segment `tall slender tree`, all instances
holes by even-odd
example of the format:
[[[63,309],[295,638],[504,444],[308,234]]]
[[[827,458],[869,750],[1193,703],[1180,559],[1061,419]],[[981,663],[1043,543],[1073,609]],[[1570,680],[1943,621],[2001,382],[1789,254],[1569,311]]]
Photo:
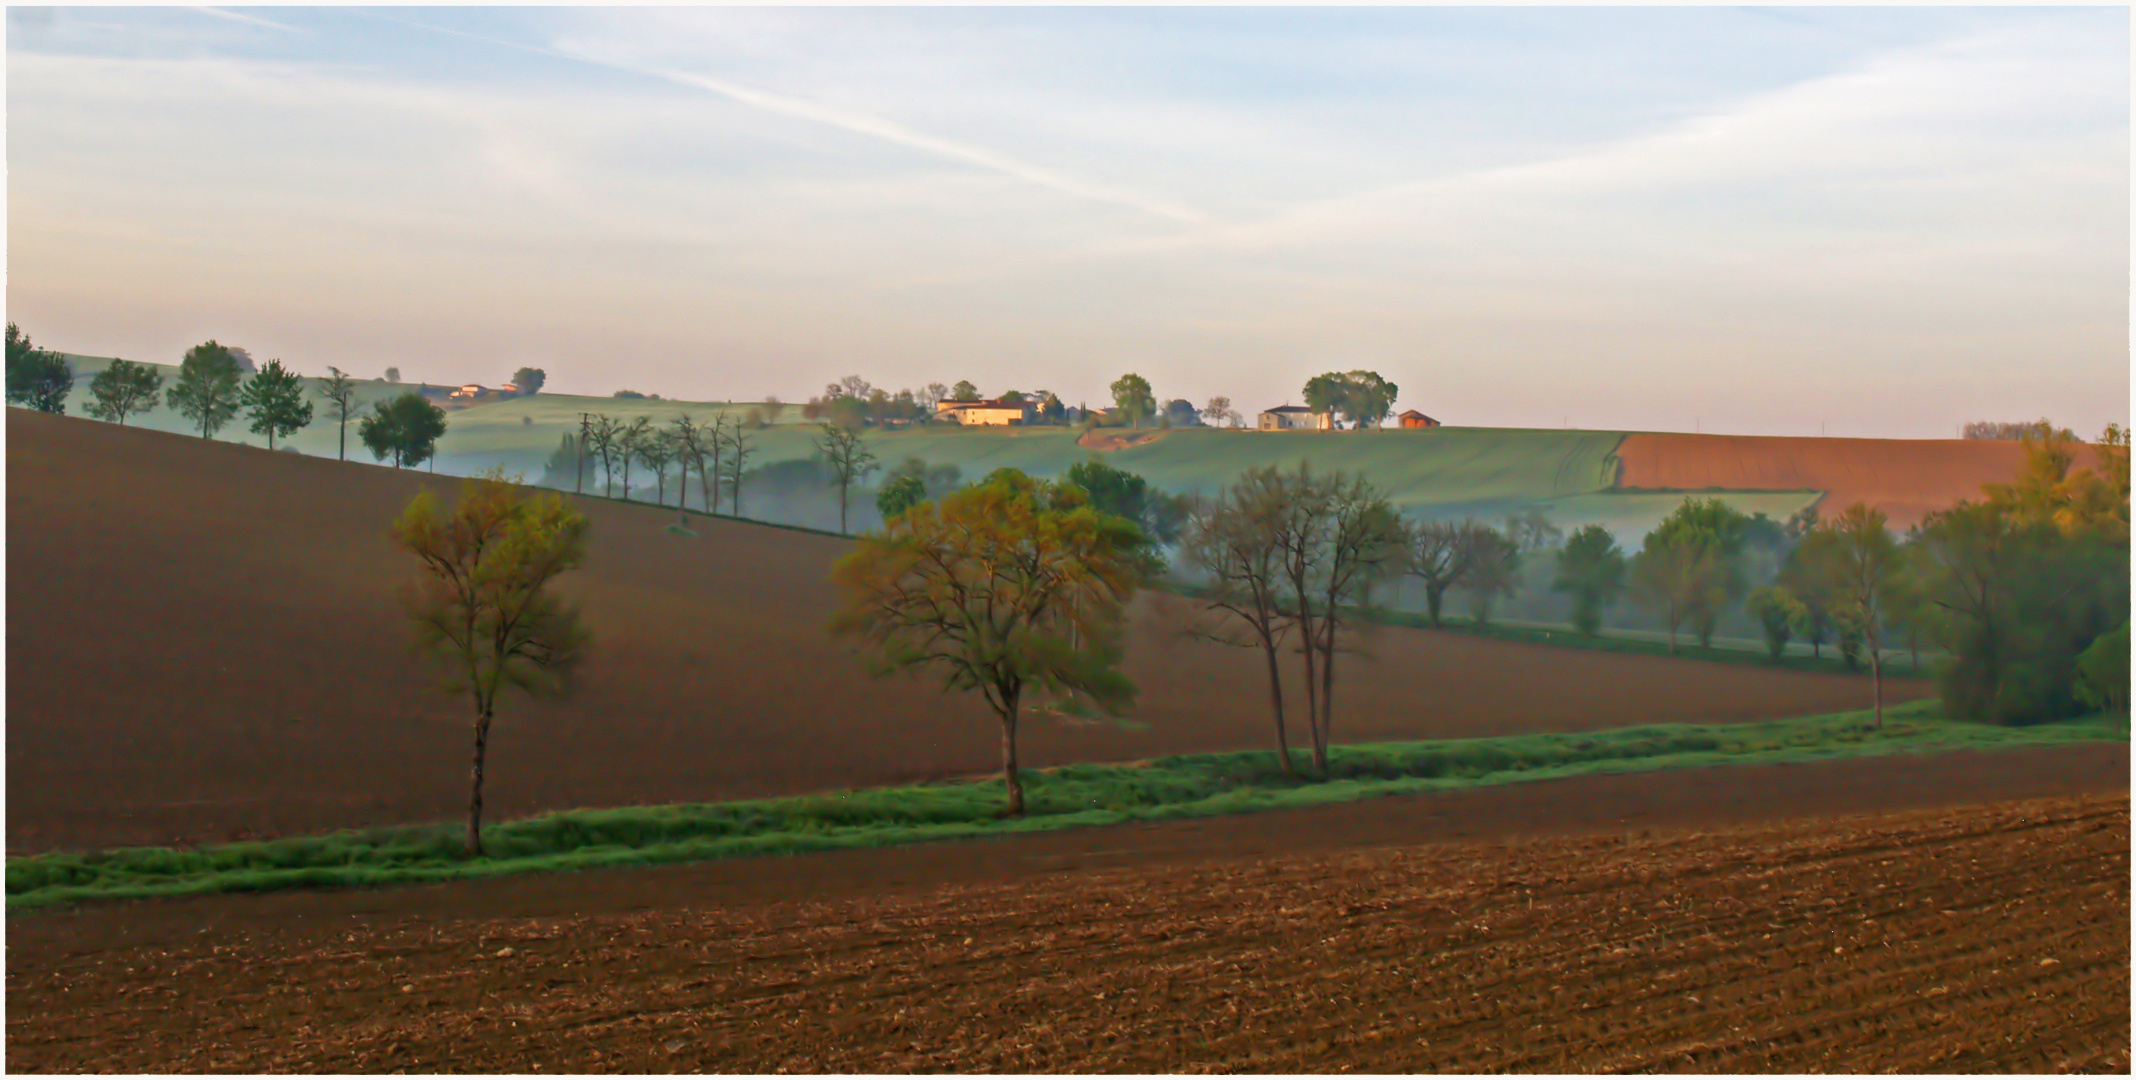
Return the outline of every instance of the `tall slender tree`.
[[[535,495],[524,486],[493,475],[469,481],[452,511],[441,510],[429,490],[419,492],[394,526],[396,542],[420,561],[424,571],[408,604],[419,646],[440,664],[447,692],[471,696],[475,714],[469,805],[464,844],[468,858],[482,856],[481,820],[488,739],[501,692],[514,687],[538,696],[565,692],[590,638],[579,612],[548,589],[554,578],[584,564],[588,523],[557,494]]]
[[[230,350],[211,339],[188,350],[181,362],[176,380],[167,393],[168,404],[200,425],[202,438],[210,438],[238,412],[242,370],[237,359]]]
[[[1215,499],[1193,505],[1182,543],[1182,559],[1208,576],[1209,584],[1201,599],[1208,611],[1229,617],[1244,634],[1225,626],[1202,634],[1229,645],[1259,648],[1264,656],[1279,764],[1286,775],[1295,773],[1288,737],[1279,652],[1296,625],[1281,604],[1285,567],[1279,532],[1287,510],[1285,486],[1275,468],[1249,470]]]
[[[249,429],[254,433],[267,435],[270,450],[274,448],[276,440],[309,425],[313,417],[313,404],[304,399],[303,382],[297,375],[286,370],[278,358],[262,366],[240,390],[239,400],[253,418]]]
[[[356,382],[350,375],[337,367],[329,366],[329,377],[321,380],[318,389],[319,395],[329,404],[339,428],[338,460],[346,460],[346,439],[348,422],[355,412]]]
[[[754,429],[743,423],[737,422],[728,429],[724,447],[724,468],[730,503],[730,514],[739,518],[743,479],[746,474],[746,460],[755,450],[752,439]]]
[[[1871,668],[1876,725],[1880,728],[1882,716],[1881,670],[1882,631],[1906,572],[1906,552],[1887,531],[1885,514],[1858,502],[1814,530],[1802,542],[1804,557],[1838,601],[1834,614],[1844,630],[1860,637],[1866,648]]]
[[[874,471],[877,466],[877,459],[862,443],[858,431],[835,423],[824,423],[814,445],[818,453],[830,468],[832,479],[839,489],[840,533],[848,532],[849,491],[852,485]]]

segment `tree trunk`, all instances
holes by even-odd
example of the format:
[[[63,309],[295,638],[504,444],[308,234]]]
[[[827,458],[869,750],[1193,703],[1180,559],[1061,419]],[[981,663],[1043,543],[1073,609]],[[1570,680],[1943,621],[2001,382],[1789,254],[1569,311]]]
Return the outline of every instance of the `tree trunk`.
[[[1880,647],[1879,635],[1873,632],[1866,635],[1871,662],[1875,724],[1877,731],[1882,729],[1882,713]]]
[[[1264,651],[1268,663],[1269,684],[1280,763],[1283,773],[1287,776],[1296,775],[1288,744],[1276,646],[1272,636],[1263,635]]]
[[[1433,627],[1441,626],[1441,611],[1444,591],[1444,587],[1427,581],[1426,585],[1428,616]]]
[[[1313,749],[1313,758],[1316,769],[1325,775],[1325,761],[1318,737],[1319,691],[1316,648],[1309,606],[1301,600],[1299,621],[1308,701],[1309,734]]]
[[[344,416],[340,424],[338,458],[342,461],[346,461],[346,417]]]
[[[275,447],[275,430],[273,426],[270,426],[267,432],[269,440],[269,449],[272,451]]]
[[[848,483],[842,480],[840,487],[840,534],[847,533],[848,497]]]
[[[482,810],[482,792],[487,738],[492,717],[491,711],[485,708],[480,712],[477,723],[471,773],[471,790],[465,842],[465,853],[468,858],[480,857],[483,853],[480,834],[480,825]]]
[[[1016,729],[1019,693],[1009,692],[1003,695],[1004,701],[1002,739],[1002,754],[1004,778],[1007,791],[1007,815],[1011,817],[1021,817],[1025,811],[1024,796],[1018,766],[1016,744]]]
[[[1324,617],[1323,662],[1321,671],[1322,687],[1320,698],[1320,720],[1315,726],[1315,766],[1324,777],[1328,770],[1327,754],[1331,738],[1333,677],[1336,627],[1333,604]]]

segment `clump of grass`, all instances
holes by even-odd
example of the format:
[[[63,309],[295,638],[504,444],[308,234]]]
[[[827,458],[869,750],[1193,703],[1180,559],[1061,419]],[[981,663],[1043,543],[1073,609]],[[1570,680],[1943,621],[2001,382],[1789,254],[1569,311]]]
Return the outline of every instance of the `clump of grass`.
[[[486,859],[463,860],[456,825],[404,826],[180,850],[144,848],[10,858],[6,865],[6,895],[10,911],[84,900],[439,881],[535,871],[655,864],[747,855],[783,854],[1325,804],[1371,797],[1589,774],[1730,763],[1761,763],[1898,752],[2126,740],[2126,718],[2101,716],[2022,729],[1958,723],[1939,718],[1931,701],[1889,708],[1881,730],[1863,713],[1728,725],[1656,725],[1597,731],[1332,747],[1326,778],[1285,775],[1272,751],[1173,756],[1142,764],[1083,764],[1026,772],[1027,816],[1000,818],[1004,797],[1000,781],[941,783],[756,800],[566,811],[497,824],[485,830]]]

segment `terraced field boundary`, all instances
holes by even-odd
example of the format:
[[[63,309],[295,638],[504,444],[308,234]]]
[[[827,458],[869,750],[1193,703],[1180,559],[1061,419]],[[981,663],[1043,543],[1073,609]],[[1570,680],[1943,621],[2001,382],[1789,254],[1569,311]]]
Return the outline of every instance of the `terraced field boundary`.
[[[1654,725],[1605,731],[1341,746],[1332,750],[1326,779],[1284,776],[1272,752],[1185,755],[1140,763],[1071,766],[1025,773],[1027,816],[1002,819],[1003,788],[998,778],[770,799],[561,812],[500,824],[485,830],[488,858],[470,861],[459,857],[459,826],[447,824],[367,830],[191,849],[139,848],[10,858],[5,869],[9,912],[89,901],[320,887],[370,886],[831,850],[1261,811],[1581,775],[1734,764],[1775,763],[1898,753],[2127,741],[2128,717],[2102,715],[2051,725],[2006,729],[1941,719],[1930,701],[1890,709],[1880,730],[1865,712],[1732,725]]]

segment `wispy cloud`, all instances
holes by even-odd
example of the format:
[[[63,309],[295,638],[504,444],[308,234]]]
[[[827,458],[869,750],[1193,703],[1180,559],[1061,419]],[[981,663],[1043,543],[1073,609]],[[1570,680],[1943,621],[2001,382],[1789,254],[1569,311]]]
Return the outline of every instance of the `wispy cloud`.
[[[643,73],[714,93],[749,106],[826,125],[919,150],[1009,176],[1077,198],[1120,205],[1189,224],[1206,224],[1211,218],[1199,210],[1125,190],[1093,184],[980,147],[922,133],[884,118],[685,72],[644,69]]]
[[[290,33],[310,33],[302,28],[221,7],[196,6],[191,10],[213,17],[277,30]]]

